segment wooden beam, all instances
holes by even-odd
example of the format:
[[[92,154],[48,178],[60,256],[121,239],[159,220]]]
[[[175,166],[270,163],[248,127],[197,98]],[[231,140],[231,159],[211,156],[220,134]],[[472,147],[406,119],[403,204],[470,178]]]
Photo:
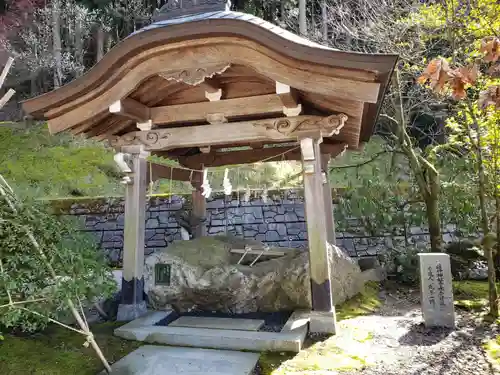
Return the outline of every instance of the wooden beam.
[[[302,106],[299,101],[298,91],[292,88],[288,85],[284,84],[280,82],[276,82],[276,93],[280,98],[282,102],[283,106],[283,113],[287,116],[298,116],[302,111]]]
[[[301,160],[301,152],[297,145],[290,147],[282,147],[264,148],[257,151],[253,150],[246,150],[226,152],[213,152],[206,154],[200,154],[189,156],[177,157],[179,163],[190,168],[195,168],[199,165],[203,165],[207,167],[216,167],[228,165],[245,164],[254,163],[264,159],[271,158],[268,162]],[[322,154],[327,154],[335,157],[342,153],[346,148],[346,144],[342,143],[336,144],[321,144],[321,150]],[[163,154],[159,153],[156,155],[168,157],[168,153]],[[288,152],[281,156],[283,152]]]
[[[341,114],[327,117],[315,116],[303,116],[284,118],[249,121],[234,123],[224,123],[208,125],[160,129],[128,133],[120,137],[116,136],[109,139],[111,147],[120,147],[130,145],[143,145],[147,151],[157,151],[188,147],[200,147],[236,143],[246,143],[268,141],[279,141],[296,140],[305,136],[328,137],[339,133],[348,117]]]
[[[264,147],[264,143],[262,142],[256,142],[258,143],[254,143],[249,146],[253,149],[262,149]]]
[[[333,245],[336,244],[335,223],[334,218],[334,214],[332,193],[332,189],[330,185],[329,172],[329,162],[331,158],[331,154],[325,154],[321,149],[321,163],[322,173],[324,174],[323,185],[323,198],[325,214],[325,222],[327,233],[327,242]]]
[[[321,164],[320,139],[308,137],[308,141],[301,142],[301,147],[303,154],[303,171],[305,207],[308,237],[312,305],[314,321],[309,322],[311,332],[330,333],[335,333],[335,309],[332,297],[330,266],[328,251],[327,234],[325,219],[325,213]],[[312,146],[312,150],[308,149]]]
[[[211,124],[227,123],[228,121],[228,120],[224,115],[223,113],[213,113],[207,115],[206,120]]]
[[[125,194],[125,199],[123,257],[123,269],[121,293],[122,295],[117,316],[117,320],[122,321],[129,319],[132,314],[132,320],[146,312],[146,304],[144,300],[144,259],[145,237],[146,208],[147,170],[148,170],[147,159],[148,154],[140,150],[134,150],[133,157],[132,168],[133,174],[132,183],[126,185]],[[131,153],[132,150],[122,150]],[[133,307],[126,307],[126,305],[132,305]]]
[[[119,100],[113,103],[109,108],[109,112],[115,114],[119,115],[135,120],[140,123],[147,123],[151,120],[150,112],[150,108],[143,104],[137,101],[130,98],[124,98],[126,99]]]
[[[222,114],[227,118],[242,116],[278,113],[283,112],[283,107],[280,96],[272,94],[266,95],[209,102],[205,102],[167,106],[151,108],[151,118],[154,124],[159,124],[178,123],[194,121],[205,121],[208,115],[216,113]]]

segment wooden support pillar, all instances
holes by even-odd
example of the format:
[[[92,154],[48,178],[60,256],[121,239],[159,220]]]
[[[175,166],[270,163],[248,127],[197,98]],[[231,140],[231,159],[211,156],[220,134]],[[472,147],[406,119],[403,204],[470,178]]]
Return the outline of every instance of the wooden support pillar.
[[[144,266],[145,229],[147,182],[147,157],[149,153],[143,151],[142,146],[131,146],[123,148],[123,152],[131,155],[131,166],[132,172],[129,176],[131,180],[126,186],[125,201],[124,240],[123,263],[122,294],[122,299],[118,310],[117,321],[129,321],[144,315],[147,311],[146,301],[144,299],[144,278],[143,274]]]
[[[206,200],[202,193],[202,187],[201,189],[202,180],[201,182],[202,177],[199,173],[193,178],[192,185],[194,188],[192,195],[192,213],[194,217],[204,219],[194,230],[193,237],[195,238],[199,238],[207,235],[207,231],[205,222],[206,214]]]
[[[312,305],[310,319],[310,331],[321,333],[335,333],[336,319],[332,298],[330,268],[328,252],[328,243],[324,197],[323,178],[322,174],[320,146],[322,139],[305,138],[300,141],[301,147],[304,176],[305,209],[306,213],[308,235]]]
[[[329,176],[328,164],[330,160],[330,154],[321,154],[321,160],[323,179],[323,195],[324,201],[325,221],[327,233],[327,242],[335,246],[336,242],[335,227],[334,216],[333,212],[332,191],[330,183]]]

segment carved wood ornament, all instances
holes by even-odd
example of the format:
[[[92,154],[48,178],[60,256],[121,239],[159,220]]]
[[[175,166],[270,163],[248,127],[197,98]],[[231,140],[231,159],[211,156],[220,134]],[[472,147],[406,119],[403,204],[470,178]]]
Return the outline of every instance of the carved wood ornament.
[[[230,66],[230,64],[219,64],[217,65],[209,66],[201,68],[181,70],[168,71],[160,73],[159,76],[160,76],[167,80],[176,80],[174,81],[185,83],[189,85],[195,86],[203,82],[207,78],[211,78],[216,75],[224,73]]]
[[[131,145],[144,145],[147,151],[156,151],[187,147],[201,147],[213,145],[267,141],[277,141],[296,140],[306,137],[330,137],[335,134],[339,134],[347,119],[346,115],[340,114],[326,117],[316,116],[301,116],[285,118],[248,121],[233,123],[222,123],[189,127],[183,127],[134,132],[118,137],[110,137],[109,142],[112,147],[119,147]]]
[[[324,118],[318,122],[316,119],[306,119],[301,122],[295,121],[295,118],[281,118],[276,120],[271,124],[264,125],[265,129],[271,139],[278,139],[283,136],[288,137],[292,137],[296,133],[300,133],[307,132],[316,133],[320,132],[323,137],[330,137],[333,135],[338,135],[347,120],[347,116],[343,114],[338,115],[334,115]],[[262,127],[263,125],[259,124],[255,125]],[[308,134],[302,134],[303,137]]]

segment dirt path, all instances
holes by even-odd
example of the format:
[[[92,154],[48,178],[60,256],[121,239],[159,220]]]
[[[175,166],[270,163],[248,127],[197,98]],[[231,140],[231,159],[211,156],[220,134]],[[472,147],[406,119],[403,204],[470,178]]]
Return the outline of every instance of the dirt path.
[[[280,357],[279,353],[274,354],[274,362],[271,367],[265,366],[270,357],[262,358],[255,374],[262,375],[394,375],[487,375],[500,374],[491,366],[481,344],[499,333],[497,326],[482,323],[478,316],[460,310],[456,310],[457,330],[426,329],[423,324],[419,302],[420,297],[418,291],[405,291],[379,292],[384,305],[376,312],[366,316],[361,316],[339,322],[338,334],[328,338],[310,337],[306,343],[308,347],[292,358]]]
[[[473,314],[457,310],[457,329],[453,331],[441,329],[427,329],[423,326],[418,292],[382,292],[383,306],[375,315],[358,317],[340,322],[340,331],[338,335],[327,340],[352,356],[358,356],[364,359],[368,365],[364,368],[342,371],[347,374],[378,375],[483,375],[498,374],[490,364],[482,347],[482,341],[496,335],[498,328],[494,325],[481,324]],[[364,333],[365,340],[359,339]]]

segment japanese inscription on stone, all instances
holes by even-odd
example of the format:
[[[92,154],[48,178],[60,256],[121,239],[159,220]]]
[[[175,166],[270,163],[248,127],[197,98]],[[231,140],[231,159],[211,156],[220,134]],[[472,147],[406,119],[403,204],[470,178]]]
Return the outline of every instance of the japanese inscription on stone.
[[[155,285],[159,285],[170,286],[171,280],[171,264],[156,264],[155,267]]]
[[[425,325],[430,327],[434,326],[445,327],[454,327],[455,325],[451,271],[449,255],[440,253],[423,253],[419,254],[420,262],[421,296],[422,309]]]

